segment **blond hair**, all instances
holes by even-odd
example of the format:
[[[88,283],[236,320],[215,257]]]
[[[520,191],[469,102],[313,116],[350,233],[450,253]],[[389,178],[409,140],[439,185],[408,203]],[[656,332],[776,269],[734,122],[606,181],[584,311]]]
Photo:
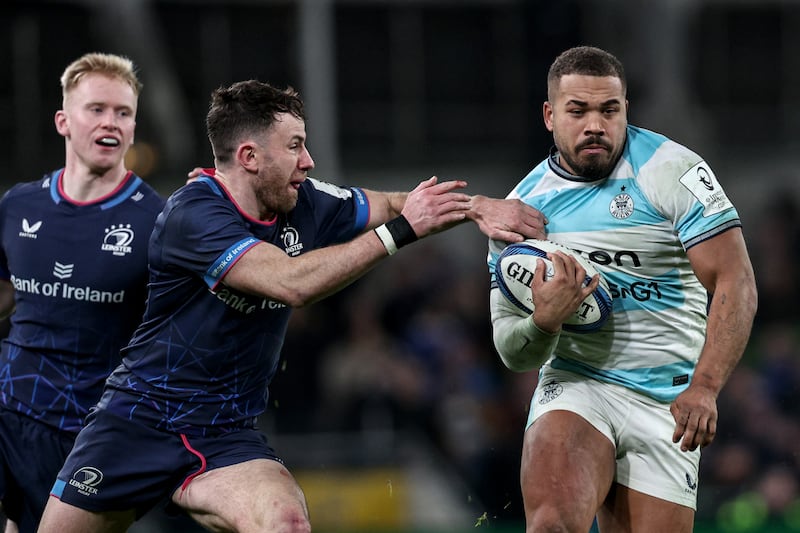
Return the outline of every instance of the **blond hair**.
[[[78,85],[85,75],[95,73],[118,79],[128,84],[133,90],[137,98],[143,87],[137,76],[136,70],[132,61],[126,57],[113,54],[101,53],[87,53],[67,66],[60,79],[64,101],[68,94]]]

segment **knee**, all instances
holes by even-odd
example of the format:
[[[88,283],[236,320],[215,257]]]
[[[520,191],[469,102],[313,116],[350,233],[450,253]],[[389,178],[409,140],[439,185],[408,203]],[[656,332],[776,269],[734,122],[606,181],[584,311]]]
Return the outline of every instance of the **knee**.
[[[527,513],[526,518],[526,533],[585,533],[589,531],[591,527],[591,520],[588,524],[584,524],[585,520],[579,517],[567,510],[553,507],[540,507]]]
[[[296,508],[284,509],[279,515],[279,523],[276,529],[267,528],[263,531],[267,532],[276,531],[282,533],[311,533],[311,526],[308,516],[304,509]]]
[[[278,502],[274,502],[274,507],[262,516],[255,528],[245,528],[238,531],[251,531],[261,533],[311,533],[311,527],[307,511],[304,507],[292,504],[283,504]]]

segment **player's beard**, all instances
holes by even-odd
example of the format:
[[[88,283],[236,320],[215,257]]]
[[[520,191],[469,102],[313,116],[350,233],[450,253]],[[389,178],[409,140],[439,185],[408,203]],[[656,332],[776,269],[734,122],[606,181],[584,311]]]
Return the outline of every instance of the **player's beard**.
[[[613,147],[606,142],[593,139],[582,144],[577,147],[574,152],[568,153],[565,151],[558,152],[560,157],[567,168],[571,170],[573,174],[592,181],[602,179],[608,176],[612,171],[616,164],[620,154],[613,151]],[[582,157],[580,156],[582,147],[589,144],[600,145],[607,147],[605,154],[594,154]]]
[[[290,186],[288,180],[280,175],[267,172],[266,176],[260,174],[256,180],[254,191],[259,204],[261,207],[262,218],[265,219],[271,215],[277,213],[286,213],[292,210],[296,206],[297,200],[297,191]]]

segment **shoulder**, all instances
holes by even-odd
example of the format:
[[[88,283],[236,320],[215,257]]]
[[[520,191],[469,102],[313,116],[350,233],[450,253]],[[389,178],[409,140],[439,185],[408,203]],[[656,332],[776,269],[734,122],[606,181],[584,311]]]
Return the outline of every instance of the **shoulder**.
[[[553,171],[549,162],[550,156],[540,162],[537,166],[530,170],[520,181],[507,197],[524,199],[533,193],[540,181],[547,175],[556,175]]]
[[[34,202],[39,202],[50,197],[50,187],[51,179],[54,179],[60,171],[55,171],[35,181],[20,182],[15,184],[5,191],[0,198],[0,208],[5,209],[9,204],[18,205],[24,205],[29,209]]]
[[[159,211],[164,207],[166,200],[153,186],[140,177],[133,174],[131,177],[131,190],[128,198],[135,204],[149,211]]]
[[[334,198],[342,200],[349,200],[353,198],[357,189],[337,185],[330,182],[315,178],[309,177],[301,184],[300,191],[310,195],[322,195],[326,197]]]
[[[665,179],[678,180],[691,169],[703,162],[703,158],[694,151],[660,133],[634,126],[628,126],[628,139],[623,157],[630,167],[633,174],[643,179],[653,178],[661,180]]]
[[[188,220],[196,220],[198,224],[203,221],[218,216],[222,213],[226,216],[238,214],[235,204],[230,200],[222,187],[213,179],[207,176],[203,176],[181,187],[172,193],[167,199],[160,217],[167,219],[178,219],[184,223]]]

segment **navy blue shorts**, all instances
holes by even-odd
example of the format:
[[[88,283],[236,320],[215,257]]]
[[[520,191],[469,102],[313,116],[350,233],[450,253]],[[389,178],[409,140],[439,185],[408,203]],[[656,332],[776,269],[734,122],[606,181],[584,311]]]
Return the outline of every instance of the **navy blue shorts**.
[[[18,524],[20,532],[31,532],[36,530],[48,498],[49,491],[74,442],[75,434],[60,431],[13,411],[0,407],[0,496],[4,514]]]
[[[94,512],[117,511],[135,509],[137,519],[161,502],[167,503],[176,489],[187,484],[196,476],[206,471],[255,459],[270,459],[280,461],[268,444],[266,436],[256,429],[245,429],[209,437],[193,437],[161,431],[132,421],[98,408],[87,417],[87,425],[79,434],[74,447],[65,462],[51,491],[52,495],[71,505]]]

